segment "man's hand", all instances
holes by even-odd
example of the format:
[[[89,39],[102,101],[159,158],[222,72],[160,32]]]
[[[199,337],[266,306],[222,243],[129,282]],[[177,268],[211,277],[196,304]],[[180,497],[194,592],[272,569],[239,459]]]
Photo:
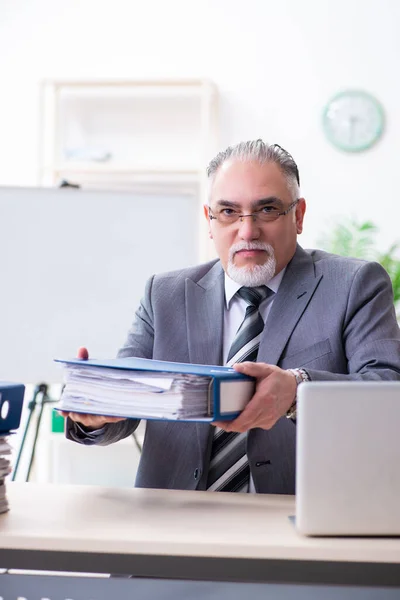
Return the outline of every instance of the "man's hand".
[[[276,366],[263,363],[245,362],[236,364],[232,367],[239,372],[256,378],[256,385],[255,394],[242,412],[235,420],[227,422],[214,422],[213,424],[229,432],[245,432],[254,428],[271,429],[279,419],[288,411],[296,396],[297,386],[295,375]]]
[[[77,358],[83,360],[88,360],[89,358],[89,353],[86,347],[80,347],[78,350],[77,354]]]
[[[113,423],[121,421],[126,420],[125,418],[107,416],[103,416],[70,412],[60,412],[65,417],[69,417],[73,421],[78,423],[90,429],[94,430],[99,429],[108,423]],[[89,356],[88,350],[84,347],[78,348],[77,358],[84,360],[88,360]]]
[[[90,429],[95,430],[102,428],[105,424],[109,423],[113,423],[126,420],[125,418],[108,416],[103,416],[88,414],[69,412],[64,412],[64,411],[60,413],[65,417],[69,417],[73,421],[78,423]]]

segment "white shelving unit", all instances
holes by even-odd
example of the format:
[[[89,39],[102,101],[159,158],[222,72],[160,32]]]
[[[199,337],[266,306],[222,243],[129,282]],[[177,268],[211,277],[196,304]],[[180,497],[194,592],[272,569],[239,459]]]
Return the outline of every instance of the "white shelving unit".
[[[201,207],[205,200],[206,179],[205,170],[207,163],[218,150],[217,89],[210,80],[83,80],[79,81],[53,80],[44,81],[41,86],[41,135],[39,185],[58,186],[64,179],[87,189],[115,189],[146,193],[176,193],[191,194]],[[200,219],[201,228],[199,258],[205,260],[210,257],[210,248]]]

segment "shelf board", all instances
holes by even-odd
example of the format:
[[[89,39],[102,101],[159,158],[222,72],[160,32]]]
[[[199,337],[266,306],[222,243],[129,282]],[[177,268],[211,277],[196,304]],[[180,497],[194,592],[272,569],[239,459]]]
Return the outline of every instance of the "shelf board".
[[[214,87],[215,84],[210,80],[200,78],[165,79],[159,78],[161,79],[143,79],[139,80],[123,79],[93,79],[87,80],[49,79],[45,79],[43,83],[61,87],[65,86],[78,87],[115,86],[146,86],[150,87],[159,86],[164,86],[168,87],[175,86],[197,86],[197,87],[205,85]]]
[[[138,168],[125,164],[89,163],[64,162],[54,165],[50,165],[44,168],[46,171],[84,173],[90,173],[139,175],[146,175],[177,176],[184,176],[197,177],[201,175],[203,170],[197,169],[164,168],[158,167]]]
[[[103,96],[112,97],[142,97],[153,96],[162,98],[169,97],[196,97],[200,98],[203,94],[213,94],[217,91],[212,81],[199,79],[165,80],[158,80],[80,80],[46,80],[42,83],[46,86],[53,86],[53,88],[64,96],[95,97]]]

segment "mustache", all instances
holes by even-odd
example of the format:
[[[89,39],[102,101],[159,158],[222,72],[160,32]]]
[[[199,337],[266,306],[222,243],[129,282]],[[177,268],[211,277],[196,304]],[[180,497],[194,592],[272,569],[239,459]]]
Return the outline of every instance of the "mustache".
[[[241,241],[231,246],[229,253],[229,259],[232,260],[234,256],[238,251],[245,250],[261,250],[266,252],[270,256],[274,256],[274,250],[271,245],[264,242],[256,241],[247,242],[245,241]]]

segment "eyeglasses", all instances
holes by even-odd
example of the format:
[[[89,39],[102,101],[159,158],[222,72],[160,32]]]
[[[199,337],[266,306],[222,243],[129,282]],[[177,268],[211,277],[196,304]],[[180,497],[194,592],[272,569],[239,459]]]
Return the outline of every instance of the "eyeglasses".
[[[252,213],[248,214],[243,214],[232,208],[221,208],[214,214],[211,213],[212,209],[208,206],[210,220],[217,220],[222,225],[228,225],[236,223],[238,221],[243,222],[244,217],[252,217],[254,222],[259,221],[265,223],[274,221],[280,217],[288,214],[296,205],[299,201],[299,198],[290,204],[286,210],[282,211],[280,207],[272,205],[267,205]]]

